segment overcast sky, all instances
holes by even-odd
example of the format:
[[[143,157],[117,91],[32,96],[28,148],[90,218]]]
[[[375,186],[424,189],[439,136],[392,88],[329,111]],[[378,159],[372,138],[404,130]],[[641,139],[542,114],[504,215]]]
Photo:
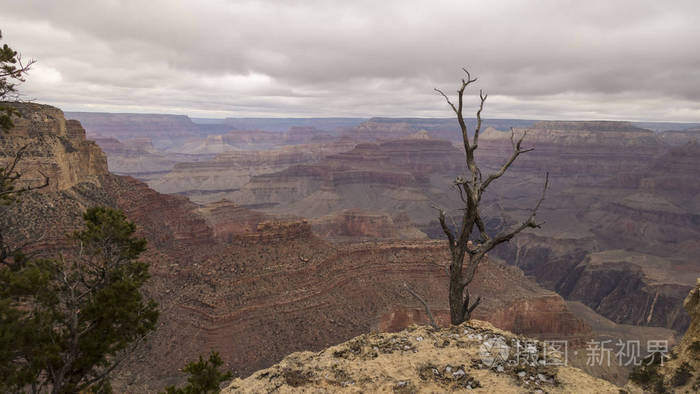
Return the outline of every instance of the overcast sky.
[[[466,66],[480,79],[467,102],[474,105],[480,87],[489,93],[485,117],[569,119],[614,119],[700,122],[700,1],[531,0],[527,1],[414,1],[408,0],[334,1],[116,0],[62,1],[0,0],[0,26],[4,41],[27,57],[38,60],[22,89],[27,97],[71,111],[145,112],[186,114],[201,117],[250,116],[451,116],[448,108],[432,88],[436,87],[454,93],[462,76],[461,67]]]

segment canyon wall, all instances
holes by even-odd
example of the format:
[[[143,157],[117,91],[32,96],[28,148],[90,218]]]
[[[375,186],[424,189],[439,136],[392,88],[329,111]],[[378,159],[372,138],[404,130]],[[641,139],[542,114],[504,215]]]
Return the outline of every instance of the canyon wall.
[[[347,210],[362,210],[366,212],[380,212],[392,216],[405,215],[414,223],[426,223],[434,219],[434,211],[429,204],[431,197],[443,202],[444,191],[450,187],[446,175],[459,171],[463,161],[458,150],[445,140],[412,139],[359,144],[349,151],[327,156],[314,165],[296,165],[279,172],[254,177],[239,191],[226,197],[243,205],[255,204],[274,214],[290,213],[306,217],[315,218]]]
[[[520,158],[499,183],[515,183],[520,189],[498,185],[489,201],[497,200],[506,224],[518,221],[515,212],[530,205],[541,188],[541,174],[549,170],[552,185],[539,216],[547,223],[541,231],[524,234],[498,250],[497,254],[536,278],[545,287],[556,291],[567,299],[580,301],[617,323],[667,327],[683,331],[690,320],[680,306],[682,299],[700,270],[696,260],[700,230],[698,213],[696,175],[699,169],[700,150],[696,142],[676,147],[670,146],[652,132],[621,122],[540,122],[528,130],[525,145],[536,150]],[[486,157],[505,157],[510,148],[510,134],[489,129],[479,141]],[[515,130],[516,135],[526,130]]]
[[[212,202],[224,198],[230,198],[230,193],[237,191],[251,180],[252,176],[278,172],[294,165],[315,163],[327,155],[347,150],[353,147],[346,144],[312,144],[310,145],[300,145],[263,151],[251,150],[230,151],[216,155],[213,159],[200,161],[175,164],[169,172],[149,182],[149,186],[162,193],[178,193],[189,196],[193,201],[201,203]]]
[[[121,209],[136,223],[138,234],[148,239],[148,250],[141,258],[150,264],[151,278],[143,291],[158,302],[161,313],[158,328],[115,374],[114,388],[130,392],[150,392],[182,381],[181,365],[211,348],[223,353],[226,368],[241,376],[277,361],[290,352],[324,347],[380,327],[393,310],[416,307],[416,301],[400,289],[404,280],[429,300],[436,311],[445,310],[447,249],[442,241],[371,242],[333,245],[313,235],[311,223],[297,218],[282,219],[223,203],[199,208],[185,197],[158,193],[137,179],[107,173],[104,156],[94,143],[85,141],[77,122],[65,122],[60,111],[50,107],[29,105],[21,108],[23,120],[17,122],[18,127],[1,140],[5,153],[25,139],[41,142],[38,149],[27,151],[26,164],[38,163],[55,171],[51,175],[55,186],[26,194],[3,211],[2,223],[17,244],[29,242],[29,250],[48,257],[75,247],[65,236],[82,225],[81,214],[89,206],[104,205]],[[560,296],[539,287],[517,269],[492,260],[483,265],[473,291],[484,295],[483,314],[498,317],[499,326],[534,334],[576,337],[587,333],[587,328],[568,313]],[[548,306],[550,314],[541,318],[533,314],[532,305]],[[412,169],[416,173],[435,164],[427,163]]]
[[[546,172],[550,173],[550,185],[545,202],[538,215],[546,224],[541,230],[526,233],[494,252],[509,263],[519,266],[546,287],[574,300],[580,301],[618,323],[650,325],[683,330],[689,321],[679,303],[700,268],[694,258],[698,253],[700,199],[697,178],[700,149],[693,141],[678,146],[667,143],[661,135],[626,122],[558,122],[548,121],[513,130],[516,138],[526,132],[524,146],[536,149],[520,157],[503,177],[490,186],[483,203],[488,228],[496,233],[523,219],[540,194]],[[295,215],[310,218],[317,233],[333,241],[374,237],[399,238],[442,237],[433,206],[443,206],[458,219],[459,198],[451,185],[454,177],[464,173],[462,152],[448,142],[429,138],[430,131],[406,139],[357,144],[353,150],[327,156],[313,164],[293,165],[284,170],[254,176],[237,191],[220,195],[240,205],[275,215]],[[476,154],[484,174],[497,170],[512,151],[510,133],[490,128],[482,134]],[[382,136],[416,132],[409,123],[399,120],[368,121],[359,129]],[[400,227],[392,222],[398,217],[408,218]],[[591,281],[610,284],[593,288],[588,285]],[[432,126],[427,122],[424,127],[441,129],[441,121]]]

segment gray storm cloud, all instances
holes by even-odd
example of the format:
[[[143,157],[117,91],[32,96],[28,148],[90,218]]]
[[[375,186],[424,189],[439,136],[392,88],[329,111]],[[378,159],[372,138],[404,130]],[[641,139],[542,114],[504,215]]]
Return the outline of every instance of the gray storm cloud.
[[[434,1],[166,1],[5,1],[0,1],[0,25],[6,42],[38,62],[23,90],[26,96],[70,110],[180,113],[201,116],[448,116],[447,108],[432,89],[454,90],[461,75],[460,68],[467,65],[480,79],[478,86],[489,92],[488,116],[499,117],[700,121],[700,52],[694,49],[700,38],[700,4],[695,1]]]

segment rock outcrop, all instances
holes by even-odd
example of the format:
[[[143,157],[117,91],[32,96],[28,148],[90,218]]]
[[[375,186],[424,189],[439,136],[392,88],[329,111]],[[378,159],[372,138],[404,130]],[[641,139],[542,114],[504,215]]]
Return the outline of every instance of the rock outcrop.
[[[345,131],[344,136],[357,141],[367,141],[371,142],[401,139],[412,136],[421,131],[432,138],[461,143],[461,135],[459,127],[454,118],[388,118],[374,117],[353,128]],[[507,130],[513,127],[530,127],[535,121],[514,119],[483,119],[483,129],[490,127],[503,130]],[[476,119],[467,118],[465,119],[469,132],[474,131],[476,124]]]
[[[361,335],[341,344],[316,352],[304,352],[291,354],[274,366],[256,372],[246,379],[235,379],[222,393],[304,392],[325,393],[345,392],[352,393],[368,392],[395,393],[453,392],[514,393],[528,392],[539,393],[620,393],[619,387],[591,376],[578,369],[563,365],[563,357],[550,346],[497,329],[485,322],[471,321],[461,325],[438,330],[416,325],[397,333],[378,333]],[[523,350],[526,343],[532,343],[529,354]]]
[[[5,164],[13,160],[20,148],[25,147],[22,159],[19,163],[17,169],[22,174],[21,183],[33,184],[42,183],[44,175],[49,178],[49,185],[47,190],[56,191],[66,190],[86,180],[95,181],[102,175],[107,174],[107,160],[104,154],[94,142],[86,140],[85,133],[79,122],[67,120],[59,109],[50,106],[28,103],[19,104],[13,103],[5,103],[19,113],[11,119],[15,125],[7,134],[0,135],[2,147],[0,160]]]
[[[91,137],[97,143],[107,156],[110,171],[116,174],[133,176],[142,179],[149,179],[155,176],[158,177],[162,174],[170,171],[178,162],[193,162],[209,158],[213,155],[191,155],[171,153],[163,153],[156,150],[153,146],[151,138],[133,138],[122,141],[112,137]]]

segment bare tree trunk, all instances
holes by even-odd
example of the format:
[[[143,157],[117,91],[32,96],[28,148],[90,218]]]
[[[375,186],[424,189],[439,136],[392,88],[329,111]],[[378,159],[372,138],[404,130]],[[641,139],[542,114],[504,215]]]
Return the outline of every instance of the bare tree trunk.
[[[461,282],[460,277],[451,274],[449,288],[449,301],[451,317],[451,324],[457,325],[466,320],[463,308],[465,300],[463,296],[463,289],[460,282]],[[468,302],[468,298],[466,298],[466,302]]]

